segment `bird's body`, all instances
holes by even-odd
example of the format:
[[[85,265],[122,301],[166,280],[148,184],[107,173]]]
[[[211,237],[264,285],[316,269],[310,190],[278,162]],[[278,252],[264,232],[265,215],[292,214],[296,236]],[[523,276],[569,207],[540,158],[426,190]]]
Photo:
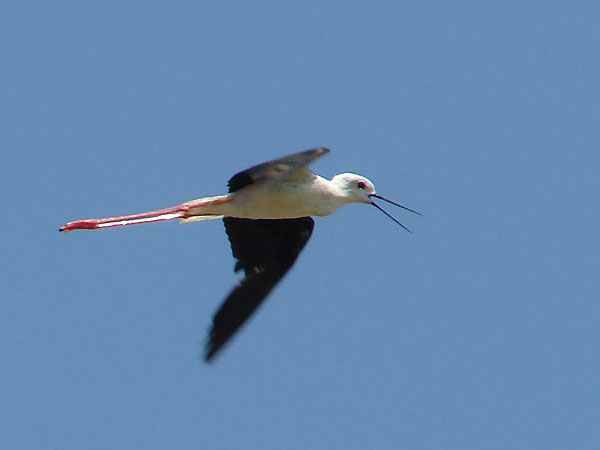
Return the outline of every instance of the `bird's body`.
[[[312,233],[314,222],[311,216],[328,216],[347,203],[365,203],[375,206],[404,228],[402,224],[373,202],[372,198],[378,198],[414,212],[406,207],[390,201],[376,194],[373,184],[364,177],[350,173],[336,175],[330,181],[309,171],[308,164],[330,151],[324,148],[316,148],[257,165],[236,174],[229,180],[229,194],[192,200],[170,208],[133,215],[101,219],[87,219],[67,223],[59,231],[105,228],[176,219],[186,222],[193,222],[223,218],[234,256],[237,260],[235,271],[244,270],[246,276],[231,292],[215,315],[206,348],[205,359],[210,360],[256,309],[291,267]]]
[[[194,217],[212,218],[209,216],[257,219],[273,219],[294,218],[310,216],[328,216],[345,204],[347,200],[332,181],[311,173],[310,176],[299,180],[287,181],[261,193],[260,186],[252,185],[227,195],[200,199],[186,203],[191,207],[187,214],[191,216],[183,221],[195,221]]]

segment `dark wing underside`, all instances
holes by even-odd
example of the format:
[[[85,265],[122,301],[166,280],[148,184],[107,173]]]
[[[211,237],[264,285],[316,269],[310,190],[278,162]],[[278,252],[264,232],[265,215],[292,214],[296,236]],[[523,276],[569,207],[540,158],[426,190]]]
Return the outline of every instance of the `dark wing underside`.
[[[310,217],[305,217],[293,219],[257,220],[226,217],[224,223],[231,244],[233,256],[237,259],[235,271],[244,270],[246,276],[231,292],[215,314],[205,351],[205,360],[210,361],[252,314],[295,262],[299,254],[311,236],[315,221]]]
[[[278,180],[283,179],[308,166],[312,162],[319,157],[330,152],[325,148],[317,148],[300,152],[260,164],[235,174],[228,182],[229,192],[234,192],[243,188],[249,185],[270,180]]]

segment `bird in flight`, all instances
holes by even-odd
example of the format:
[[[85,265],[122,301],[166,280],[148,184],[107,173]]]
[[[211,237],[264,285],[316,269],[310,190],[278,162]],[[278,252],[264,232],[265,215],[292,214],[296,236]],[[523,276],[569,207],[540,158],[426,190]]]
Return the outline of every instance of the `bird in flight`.
[[[373,183],[365,177],[351,173],[337,174],[330,180],[312,173],[308,167],[314,160],[330,152],[328,148],[316,148],[293,154],[257,165],[234,175],[228,182],[229,194],[192,200],[173,207],[139,214],[99,219],[87,219],[70,222],[61,227],[60,231],[67,232],[79,229],[98,229],[177,219],[185,223],[207,220],[222,219],[230,242],[233,256],[236,260],[234,272],[244,271],[244,277],[232,290],[214,315],[204,353],[205,361],[210,362],[259,306],[292,266],[312,234],[314,222],[311,216],[328,216],[347,203],[364,203],[374,206],[406,230],[411,231],[376,203],[374,199],[382,200],[416,214],[420,213],[376,194]]]

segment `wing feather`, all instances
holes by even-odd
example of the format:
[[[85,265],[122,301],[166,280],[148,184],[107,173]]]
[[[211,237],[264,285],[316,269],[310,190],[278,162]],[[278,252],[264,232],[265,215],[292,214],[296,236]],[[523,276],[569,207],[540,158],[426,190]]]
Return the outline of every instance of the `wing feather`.
[[[231,245],[233,255],[237,260],[234,271],[244,270],[245,276],[231,291],[214,316],[205,351],[205,360],[210,361],[248,319],[292,266],[309,239],[314,227],[314,220],[310,217],[271,220],[265,219],[256,220],[225,217],[224,222]]]
[[[235,192],[249,185],[271,181],[279,181],[295,175],[310,175],[308,165],[321,156],[329,153],[329,149],[323,148],[315,148],[290,155],[260,164],[235,174],[228,182],[229,192]]]

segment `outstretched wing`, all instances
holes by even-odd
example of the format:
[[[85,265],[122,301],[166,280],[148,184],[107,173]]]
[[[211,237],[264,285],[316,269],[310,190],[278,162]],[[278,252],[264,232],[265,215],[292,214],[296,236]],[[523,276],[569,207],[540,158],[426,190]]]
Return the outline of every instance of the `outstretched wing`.
[[[309,172],[308,165],[321,156],[327,154],[330,150],[326,148],[315,148],[290,155],[260,164],[235,174],[228,182],[229,192],[234,192],[252,184],[267,182],[271,180],[275,182],[283,180],[293,176],[302,175],[306,172],[307,176]]]
[[[226,217],[224,223],[231,244],[233,256],[237,259],[235,271],[244,270],[246,276],[231,292],[215,314],[205,351],[205,360],[210,361],[253,313],[295,262],[299,254],[311,236],[315,221],[310,217],[271,220],[265,219],[257,220]]]

